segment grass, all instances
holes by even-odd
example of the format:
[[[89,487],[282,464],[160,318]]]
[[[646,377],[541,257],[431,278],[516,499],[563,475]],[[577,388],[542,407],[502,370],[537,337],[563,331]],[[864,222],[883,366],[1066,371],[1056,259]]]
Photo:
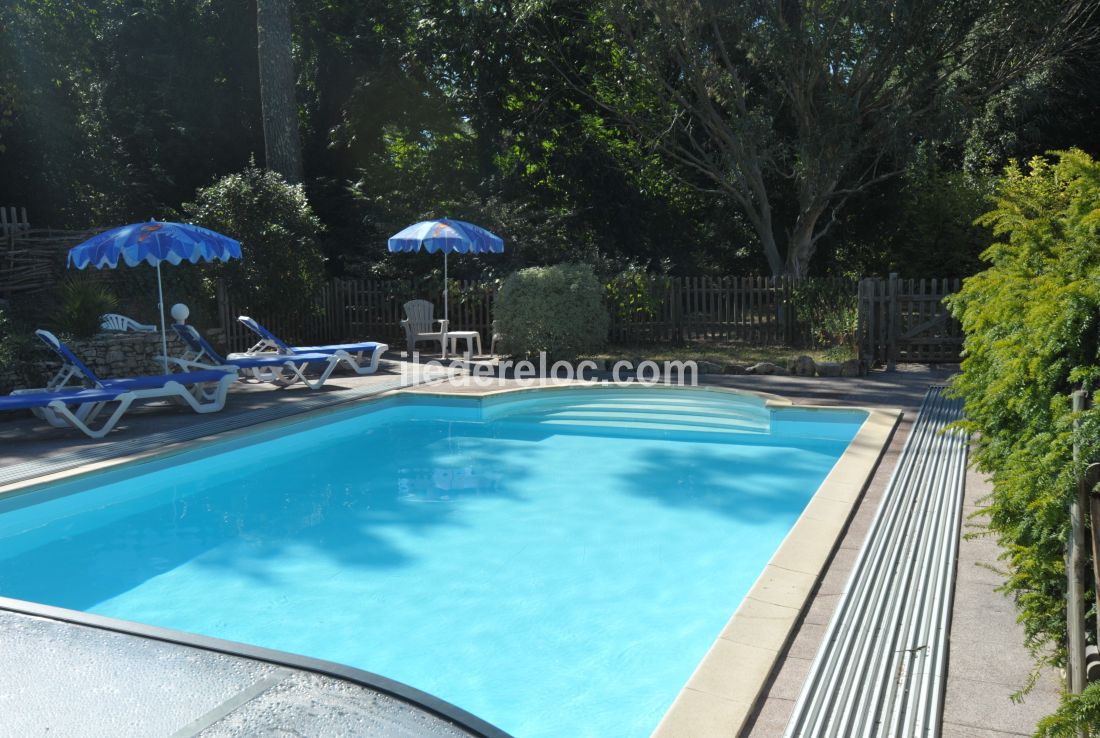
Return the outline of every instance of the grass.
[[[592,358],[617,359],[638,358],[656,361],[686,360],[705,361],[724,366],[728,364],[750,365],[760,362],[770,362],[784,367],[788,359],[807,354],[816,361],[838,361],[853,357],[827,350],[793,348],[788,346],[753,346],[737,342],[689,341],[679,346],[668,344],[618,344],[609,346],[607,350]]]

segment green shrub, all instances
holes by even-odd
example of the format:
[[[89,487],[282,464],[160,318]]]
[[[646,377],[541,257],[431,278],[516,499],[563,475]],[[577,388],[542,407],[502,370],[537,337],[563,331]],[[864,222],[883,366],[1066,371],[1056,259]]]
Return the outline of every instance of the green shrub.
[[[632,265],[612,277],[605,286],[607,302],[611,310],[620,321],[646,320],[655,317],[662,302],[662,291],[666,286],[667,278],[652,274],[639,267]]]
[[[792,289],[791,300],[797,321],[807,327],[814,348],[825,348],[828,356],[835,359],[846,359],[856,355],[858,323],[857,289],[855,284],[843,280],[809,279],[799,283]]]
[[[253,164],[240,173],[226,176],[198,191],[195,203],[184,203],[184,211],[192,222],[230,236],[241,242],[243,258],[215,267],[217,274],[226,280],[226,286],[240,307],[253,312],[262,320],[265,315],[312,309],[312,299],[321,286],[323,275],[323,260],[316,240],[322,227],[312,210],[301,185],[290,185],[278,173],[259,169]]]
[[[554,266],[529,268],[518,271],[507,277],[502,284],[495,302],[495,316],[503,350],[514,355],[529,355],[543,351],[557,359],[568,359],[598,351],[606,345],[609,322],[608,312],[603,302],[603,288],[588,264],[560,264]]]
[[[16,334],[11,321],[4,307],[0,304],[0,372],[7,372],[13,370],[20,353],[19,338]],[[11,388],[3,388],[5,393]]]
[[[1017,166],[1008,167],[995,195],[995,208],[980,219],[1002,238],[982,254],[990,268],[965,281],[962,290],[948,302],[966,332],[961,374],[952,382],[953,391],[965,399],[966,426],[975,433],[973,458],[980,470],[990,473],[994,491],[988,501],[990,525],[1004,547],[1008,578],[1002,589],[1016,601],[1028,646],[1040,664],[1063,665],[1066,630],[1064,548],[1069,523],[1068,508],[1079,469],[1073,468],[1072,447],[1075,435],[1069,393],[1080,386],[1095,388],[1100,372],[1098,351],[1100,286],[1100,164],[1079,150],[1031,160],[1028,172]],[[1044,725],[1051,736],[1077,718],[1100,723],[1096,696],[1068,703]],[[1076,438],[1089,460],[1100,450],[1100,409],[1084,412]]]
[[[87,338],[98,332],[102,314],[117,310],[118,299],[109,288],[101,282],[83,277],[69,277],[62,282],[59,292],[59,304],[52,320],[52,326],[55,331],[75,338]]]
[[[18,325],[12,319],[10,309],[0,301],[0,394],[7,394],[16,387],[43,386],[46,377],[41,376],[40,362],[44,358],[42,345],[29,329]]]

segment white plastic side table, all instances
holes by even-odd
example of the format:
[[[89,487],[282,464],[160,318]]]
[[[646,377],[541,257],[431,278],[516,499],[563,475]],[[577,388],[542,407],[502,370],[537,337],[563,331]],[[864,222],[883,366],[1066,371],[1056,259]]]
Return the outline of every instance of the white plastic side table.
[[[476,341],[477,356],[482,354],[482,345],[479,332],[475,331],[448,331],[447,334],[451,354],[457,354],[457,342],[462,339],[466,340],[467,353],[472,353]]]

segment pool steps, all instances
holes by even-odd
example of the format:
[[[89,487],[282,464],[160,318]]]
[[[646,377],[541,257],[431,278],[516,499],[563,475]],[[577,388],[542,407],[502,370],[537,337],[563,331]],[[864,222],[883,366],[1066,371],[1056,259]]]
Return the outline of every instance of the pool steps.
[[[727,395],[687,397],[680,391],[676,397],[663,397],[655,391],[652,397],[640,400],[636,394],[619,398],[594,400],[581,396],[571,397],[568,403],[555,402],[551,405],[527,402],[484,408],[482,419],[507,423],[511,429],[520,424],[532,432],[581,434],[596,432],[618,436],[667,438],[671,435],[698,441],[720,441],[734,434],[742,443],[771,445],[773,434],[788,423],[797,423],[800,437],[826,441],[849,440],[851,416],[845,413],[811,414],[801,409],[771,408],[757,398],[740,398]]]
[[[962,417],[962,401],[947,398],[943,387],[930,387],[884,494],[883,502],[875,517],[785,731],[786,738],[819,737],[939,736],[941,728],[950,619],[959,540],[968,440],[967,434],[949,426]]]
[[[483,417],[487,420],[505,420],[514,416],[523,416],[525,424],[600,429],[633,429],[672,432],[763,433],[769,432],[771,413],[761,402],[745,402],[737,397],[684,397],[684,392],[676,392],[676,397],[662,397],[659,390],[643,400],[636,393],[620,398],[603,398],[596,400],[582,396],[570,397],[567,403],[562,403],[563,398],[546,398],[553,403],[524,401],[484,408]]]

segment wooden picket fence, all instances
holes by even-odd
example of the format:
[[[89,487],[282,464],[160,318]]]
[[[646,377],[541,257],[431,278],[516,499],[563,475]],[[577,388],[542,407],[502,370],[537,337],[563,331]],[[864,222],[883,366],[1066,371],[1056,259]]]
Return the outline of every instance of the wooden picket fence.
[[[746,343],[753,345],[807,345],[811,342],[809,326],[799,323],[792,302],[792,293],[799,281],[785,278],[759,277],[656,277],[646,309],[625,312],[612,309],[611,341],[622,343],[677,343],[696,340]]]
[[[895,273],[886,278],[862,279],[859,284],[859,332],[858,341],[861,359],[869,365],[884,364],[891,368],[899,362],[910,363],[953,362],[959,360],[963,337],[961,325],[950,313],[943,300],[961,288],[961,279],[899,279]]]
[[[756,277],[725,278],[687,277],[653,277],[642,308],[626,311],[613,309],[609,338],[617,344],[676,343],[687,341],[741,342],[752,345],[812,345],[812,327],[797,320],[791,297],[797,281],[784,278]],[[325,284],[311,310],[290,310],[276,314],[255,317],[276,333],[298,343],[337,342],[368,337],[398,346],[405,339],[399,325],[405,301],[418,298],[432,300],[437,318],[444,314],[439,292],[402,280],[332,280]],[[495,284],[454,280],[450,292],[450,325],[453,330],[477,330],[487,339],[491,335]],[[249,309],[223,290],[219,291],[218,318],[231,350],[241,350],[253,342],[253,335],[235,319]]]
[[[395,346],[404,344],[404,335],[399,323],[404,317],[403,304],[412,299],[428,299],[433,302],[437,319],[444,315],[441,296],[425,290],[411,280],[351,280],[333,279],[324,285],[310,310],[289,310],[278,313],[252,316],[285,340],[298,344],[336,343],[354,340],[378,340]],[[495,285],[473,281],[451,280],[449,319],[453,330],[476,330],[488,339],[492,328],[492,301],[495,296]],[[237,321],[237,317],[248,312],[249,308],[221,287],[218,291],[218,320],[230,350],[242,350],[255,342],[254,334]]]
[[[627,311],[613,309],[609,338],[619,344],[681,343],[687,341],[739,342],[751,345],[781,345],[814,348],[814,327],[799,319],[794,303],[798,280],[764,277],[654,277],[641,308]],[[861,359],[867,366],[902,363],[957,362],[963,339],[961,327],[945,306],[944,298],[960,289],[961,279],[899,279],[893,274],[888,278],[868,278],[856,283],[833,281],[834,288],[856,290],[858,310],[856,341]],[[422,284],[399,280],[333,280],[325,285],[312,310],[256,317],[277,333],[297,343],[333,342],[369,338],[400,346],[405,341],[399,325],[406,300],[421,298],[433,301],[437,317],[443,314],[441,295]],[[476,330],[487,339],[491,334],[495,285],[474,281],[452,281],[450,305],[451,329]],[[248,310],[222,291],[218,303],[219,321],[232,350],[244,349],[254,338],[235,318]]]
[[[672,277],[648,275],[636,300],[611,299],[610,339],[617,344],[678,344],[689,341],[735,342],[759,346],[815,347],[816,328],[800,318],[795,302],[800,281],[787,278],[757,277]],[[827,280],[841,295],[855,290],[858,308],[856,340],[861,360],[867,365],[958,361],[963,339],[961,328],[944,305],[944,298],[960,289],[961,279],[901,279],[894,275],[851,282]],[[332,279],[324,285],[310,307],[254,316],[286,339],[299,344],[340,342],[367,338],[402,347],[404,339],[400,326],[405,301],[420,298],[433,301],[437,318],[444,314],[438,284],[414,280]],[[65,273],[66,250],[95,234],[91,231],[63,231],[31,228],[24,211],[0,207],[0,299],[34,305],[43,317],[51,308],[53,288]],[[496,283],[452,280],[449,305],[452,330],[477,330],[487,342],[491,336]],[[247,348],[255,339],[236,319],[250,308],[220,288],[217,303],[217,320],[232,351]]]

